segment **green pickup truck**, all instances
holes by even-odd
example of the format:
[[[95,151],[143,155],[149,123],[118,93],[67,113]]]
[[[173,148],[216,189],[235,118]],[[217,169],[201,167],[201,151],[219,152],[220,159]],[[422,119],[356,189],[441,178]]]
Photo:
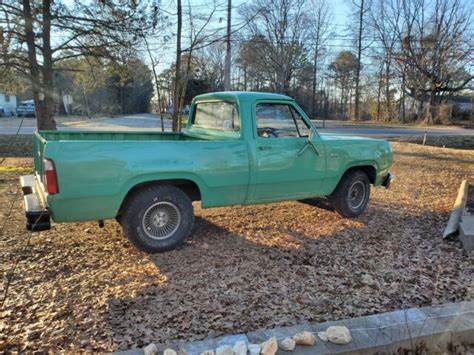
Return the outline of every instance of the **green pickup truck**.
[[[203,208],[220,206],[245,205],[327,196],[335,210],[344,217],[357,217],[365,210],[370,196],[370,185],[389,187],[393,175],[389,172],[393,159],[391,146],[387,141],[364,138],[319,134],[306,114],[290,97],[276,94],[243,92],[221,92],[196,96],[190,108],[188,128],[184,133],[162,132],[56,131],[39,131],[34,138],[34,156],[35,174],[21,177],[27,221],[27,229],[34,231],[50,229],[50,219],[57,223],[95,220],[116,219],[132,243],[141,250],[151,253],[172,250],[188,236],[193,228],[194,218],[192,201],[200,201]]]

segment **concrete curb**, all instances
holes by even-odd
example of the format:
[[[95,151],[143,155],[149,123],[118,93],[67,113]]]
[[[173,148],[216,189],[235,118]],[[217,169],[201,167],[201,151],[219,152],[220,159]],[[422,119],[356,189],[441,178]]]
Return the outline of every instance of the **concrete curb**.
[[[469,188],[469,184],[467,180],[463,180],[460,187],[454,206],[446,227],[443,234],[443,238],[446,238],[450,236],[458,233],[459,227],[459,223],[461,219],[462,210],[466,204],[468,188]]]
[[[451,303],[441,305],[419,308],[413,308],[337,321],[313,324],[304,324],[267,330],[260,330],[243,334],[227,336],[201,341],[159,345],[160,355],[165,348],[172,348],[177,351],[182,351],[189,355],[197,355],[206,350],[211,350],[223,345],[234,345],[236,341],[243,340],[249,343],[261,343],[274,335],[279,341],[288,336],[292,336],[299,331],[308,330],[316,334],[333,325],[347,326],[351,331],[353,339],[351,343],[343,346],[321,341],[318,337],[315,346],[297,346],[293,352],[287,352],[279,350],[277,354],[287,354],[291,353],[296,355],[323,354],[374,354],[378,352],[396,352],[399,348],[413,349],[422,342],[426,344],[429,351],[436,351],[447,349],[448,343],[459,344],[466,342],[474,343],[474,300],[469,302]],[[136,355],[143,354],[143,348],[114,353],[122,355]]]
[[[468,201],[469,196],[469,192],[472,190],[474,193],[474,186],[468,183],[466,191],[466,197],[463,209],[462,210],[459,225],[459,237],[462,243],[464,249],[466,253],[470,253],[474,251],[474,214],[472,205],[474,201]]]

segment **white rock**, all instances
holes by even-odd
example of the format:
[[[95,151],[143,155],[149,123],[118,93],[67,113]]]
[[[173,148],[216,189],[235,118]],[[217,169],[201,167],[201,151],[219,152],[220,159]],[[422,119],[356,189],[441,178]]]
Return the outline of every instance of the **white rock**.
[[[250,354],[251,355],[259,355],[261,350],[261,345],[259,344],[249,344],[248,346],[248,350]]]
[[[327,337],[330,342],[337,344],[348,344],[352,339],[350,330],[347,327],[343,326],[330,326],[325,332]]]
[[[144,355],[157,355],[159,351],[157,346],[153,343],[152,343],[148,345],[142,350],[144,351]]]
[[[175,350],[168,348],[164,350],[163,355],[177,355],[177,352]]]
[[[326,333],[326,332],[323,331],[321,332],[316,333],[318,334],[318,336],[322,341],[327,342],[328,340]]]
[[[233,351],[231,346],[229,345],[225,345],[217,348],[215,354],[218,355],[233,355]]]
[[[276,337],[272,337],[269,339],[263,343],[262,342],[261,354],[264,355],[275,355],[278,349],[278,345]]]
[[[299,345],[306,345],[311,346],[315,344],[316,339],[313,333],[308,331],[304,331],[298,333],[293,336],[293,340],[295,340],[296,344]]]
[[[283,340],[282,340],[280,344],[280,348],[285,351],[292,351],[296,348],[295,347],[296,344],[294,339],[288,337]]]
[[[234,355],[247,355],[247,345],[245,341],[237,341],[233,347],[232,349]]]

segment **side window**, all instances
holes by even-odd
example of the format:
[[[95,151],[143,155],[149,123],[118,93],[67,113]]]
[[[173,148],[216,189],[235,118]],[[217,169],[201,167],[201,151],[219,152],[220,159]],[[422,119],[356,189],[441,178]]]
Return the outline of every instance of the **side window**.
[[[293,108],[295,107],[290,107],[290,109],[296,122],[298,131],[300,136],[306,137],[309,136],[310,129],[309,127],[298,112]]]
[[[309,129],[299,113],[292,107],[286,104],[279,104],[266,103],[262,104],[258,104],[256,108],[257,133],[259,137],[268,138],[274,138],[297,137],[308,135]]]

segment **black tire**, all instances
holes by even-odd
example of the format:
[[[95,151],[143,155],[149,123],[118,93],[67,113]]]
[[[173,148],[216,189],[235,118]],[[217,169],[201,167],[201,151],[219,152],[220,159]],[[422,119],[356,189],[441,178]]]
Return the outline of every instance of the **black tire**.
[[[120,220],[124,231],[130,241],[139,249],[148,253],[156,253],[169,251],[174,249],[183,242],[190,233],[193,227],[194,221],[194,216],[192,203],[188,195],[178,188],[173,186],[164,185],[158,186],[145,187],[134,194],[126,203],[123,209]]]
[[[360,216],[366,208],[370,197],[370,183],[367,174],[360,170],[354,170],[348,172],[344,175],[333,193],[328,197],[335,211],[343,217],[352,218]]]

